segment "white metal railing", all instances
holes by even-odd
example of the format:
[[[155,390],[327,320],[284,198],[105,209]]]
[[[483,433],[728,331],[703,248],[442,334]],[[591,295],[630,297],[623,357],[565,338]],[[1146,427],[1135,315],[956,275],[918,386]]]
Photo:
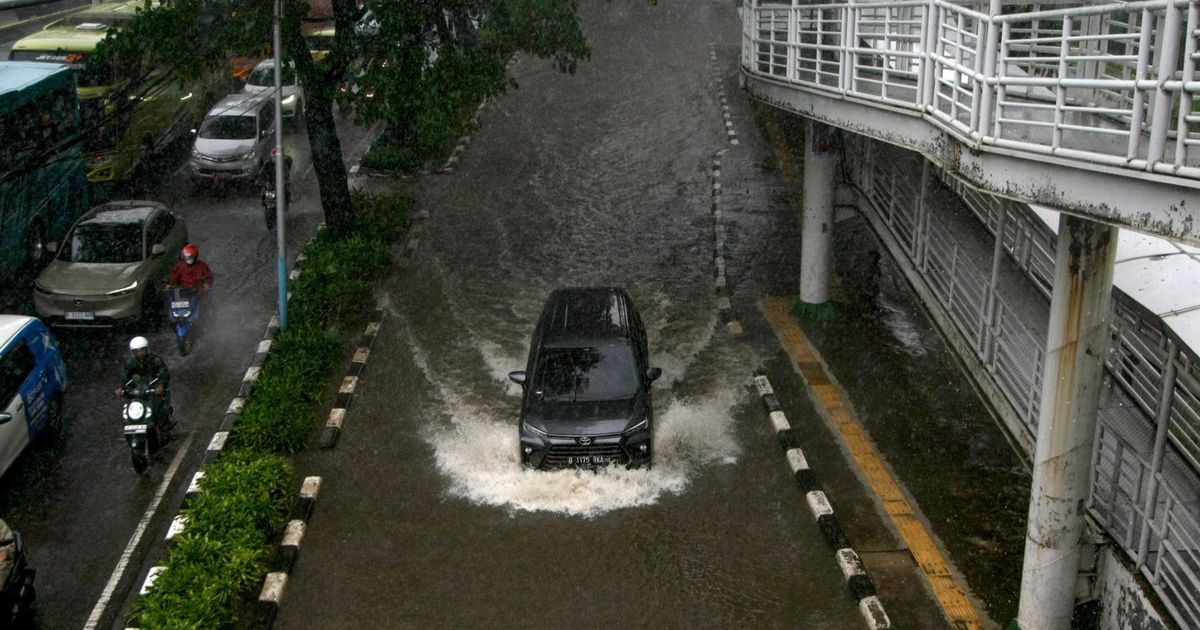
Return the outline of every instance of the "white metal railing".
[[[1200,180],[1200,80],[1197,76],[1200,45],[1200,9],[1196,0],[1157,0],[1043,8],[1039,4],[934,0],[810,4],[749,0],[744,14],[742,64],[748,73],[845,98],[909,109],[974,146],[982,145]]]
[[[1200,627],[1200,499],[1195,484],[1200,475],[1200,362],[1193,349],[1171,349],[1172,343],[1162,331],[1162,321],[1119,290],[1113,292],[1112,338],[1106,359],[1107,373],[1137,405],[1131,417],[1100,414],[1090,513],[1132,559],[1183,627]],[[846,175],[859,190],[868,208],[917,273],[939,308],[952,323],[963,346],[974,352],[973,359],[1018,416],[1027,434],[1035,435],[1039,411],[1045,335],[995,293],[991,310],[987,309],[991,278],[978,262],[969,263],[952,229],[931,217],[921,200],[921,187],[913,180],[913,164],[895,158],[900,149],[884,149],[882,144],[857,135],[845,135]],[[978,193],[943,175],[942,180],[994,236],[1001,224],[1000,211],[1005,211],[1003,248],[1041,294],[1049,298],[1053,274],[1055,235],[1026,205]],[[1129,442],[1116,428],[1123,422],[1149,423],[1151,430],[1163,395],[1170,391],[1163,457],[1156,459],[1140,456],[1150,445]],[[1173,474],[1163,474],[1165,464]]]

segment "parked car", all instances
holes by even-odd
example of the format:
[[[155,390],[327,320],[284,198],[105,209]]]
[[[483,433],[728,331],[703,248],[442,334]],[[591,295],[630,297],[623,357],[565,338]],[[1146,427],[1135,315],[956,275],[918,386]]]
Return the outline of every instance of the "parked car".
[[[264,94],[236,93],[226,96],[209,110],[197,133],[189,162],[190,177],[194,186],[206,182],[253,182],[259,175],[263,163],[270,155],[275,141],[273,101]]]
[[[51,325],[73,327],[95,327],[110,326],[142,316],[157,317],[163,311],[157,292],[168,276],[182,247],[188,241],[185,222],[160,202],[135,200],[108,202],[87,212],[74,224],[62,243],[52,242],[47,246],[56,255],[35,281],[34,296],[35,313]]]
[[[662,374],[659,368],[650,368],[645,329],[629,295],[619,288],[566,288],[550,293],[534,332],[526,370],[509,373],[510,379],[524,387],[519,433],[522,463],[527,467],[545,469],[572,467],[590,468],[618,464],[634,467],[650,467],[652,456],[653,410],[650,385]]]
[[[300,84],[293,64],[289,62],[284,64],[281,72],[282,92],[281,110],[283,118],[297,119],[303,115],[304,109],[304,94]],[[269,100],[273,95],[275,83],[274,75],[275,71],[274,59],[267,59],[258,63],[248,76],[242,92],[261,95]]]
[[[0,315],[0,404],[4,405],[0,410],[0,476],[4,473],[32,440],[47,430],[57,430],[61,425],[63,414],[63,395],[66,388],[66,373],[53,335],[44,323],[35,318],[21,315]]]

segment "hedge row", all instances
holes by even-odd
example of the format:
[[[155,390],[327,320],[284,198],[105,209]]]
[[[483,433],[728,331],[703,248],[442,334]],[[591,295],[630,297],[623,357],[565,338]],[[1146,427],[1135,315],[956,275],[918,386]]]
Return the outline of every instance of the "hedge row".
[[[278,539],[294,501],[292,470],[285,457],[308,446],[317,428],[321,403],[328,394],[334,370],[342,361],[343,340],[352,326],[360,325],[373,300],[373,283],[389,267],[389,245],[402,237],[412,200],[400,194],[373,197],[355,193],[354,201],[360,223],[353,237],[336,241],[322,231],[305,250],[306,261],[292,289],[287,330],[278,334],[220,459],[206,467],[199,494],[181,510],[188,520],[185,532],[176,537],[165,566],[150,592],[135,603],[132,623],[147,628],[207,629],[236,627],[248,617],[245,603],[255,596],[272,560],[272,542]]]

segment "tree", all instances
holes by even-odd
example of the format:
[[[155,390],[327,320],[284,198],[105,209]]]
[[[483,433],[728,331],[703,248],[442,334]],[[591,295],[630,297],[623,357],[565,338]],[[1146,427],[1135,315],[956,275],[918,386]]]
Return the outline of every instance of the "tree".
[[[362,7],[353,0],[283,0],[282,40],[305,91],[307,129],[327,227],[337,237],[350,235],[356,224],[332,107],[337,102],[340,107],[353,108],[360,123],[385,121],[391,139],[416,143],[430,130],[421,128],[425,113],[451,111],[516,86],[505,71],[507,59],[518,51],[553,60],[557,70],[574,73],[577,62],[590,54],[579,23],[577,0],[368,0]],[[237,52],[270,49],[274,0],[173,0],[156,6],[148,3],[129,26],[111,34],[99,51],[100,60],[127,59],[144,60],[126,87],[129,94],[137,94],[155,74],[151,68],[169,68],[171,80],[190,81],[214,75],[229,76],[231,56]],[[306,35],[319,26],[334,26],[334,37],[329,52],[317,59],[310,53]],[[360,21],[368,9],[375,19]],[[358,89],[339,89],[350,84]]]

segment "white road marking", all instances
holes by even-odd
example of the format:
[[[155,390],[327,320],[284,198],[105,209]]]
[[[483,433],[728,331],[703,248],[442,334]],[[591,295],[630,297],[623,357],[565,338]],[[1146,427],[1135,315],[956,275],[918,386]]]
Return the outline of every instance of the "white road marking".
[[[134,532],[119,560],[105,588],[87,620],[84,629],[89,630],[96,628],[110,601],[112,596],[126,569],[151,520],[155,515],[167,490],[192,442],[192,437],[190,433],[178,450],[151,502]]]

